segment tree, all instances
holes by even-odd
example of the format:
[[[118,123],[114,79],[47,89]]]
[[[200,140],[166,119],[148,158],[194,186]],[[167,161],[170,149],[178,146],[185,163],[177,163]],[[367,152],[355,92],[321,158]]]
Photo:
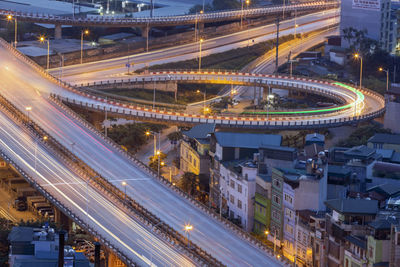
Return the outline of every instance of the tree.
[[[198,185],[198,176],[195,174],[191,172],[185,172],[182,176],[180,180],[180,185],[181,189],[190,195],[193,195]]]
[[[177,132],[173,132],[167,135],[167,137],[171,142],[172,143],[176,143],[183,138],[183,136],[181,132],[179,131],[175,131]]]
[[[158,164],[160,164],[160,170],[161,170],[163,166],[162,162],[167,158],[167,155],[165,153],[161,152],[159,156],[155,155],[157,156],[152,155],[154,156],[149,157],[149,167],[156,171],[158,171]]]

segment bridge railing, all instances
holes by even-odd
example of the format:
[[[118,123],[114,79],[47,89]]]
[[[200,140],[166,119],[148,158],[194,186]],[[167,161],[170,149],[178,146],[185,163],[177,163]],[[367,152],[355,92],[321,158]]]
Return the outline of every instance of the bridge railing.
[[[32,135],[37,136],[38,140],[58,157],[64,163],[102,195],[107,195],[115,205],[115,198],[125,211],[126,210],[139,221],[145,225],[157,226],[157,235],[161,237],[164,241],[168,242],[172,245],[178,246],[180,251],[185,251],[187,256],[201,263],[205,263],[211,266],[223,266],[222,264],[193,242],[190,242],[190,249],[188,249],[185,237],[160,219],[129,196],[125,195],[125,193],[95,171],[88,165],[60,143],[25,114],[23,113],[4,97],[0,95],[0,105],[6,113],[16,121],[25,126]],[[42,142],[45,135],[47,138],[46,142]],[[154,232],[155,229],[151,228],[150,230]]]
[[[215,220],[221,223],[240,237],[259,249],[263,250],[263,251],[273,258],[272,249],[230,221],[224,218],[220,218],[218,213],[208,207],[174,185],[167,180],[160,176],[152,169],[139,160],[132,154],[122,149],[121,146],[111,139],[107,137],[100,132],[96,130],[94,126],[89,123],[60,101],[53,96],[51,99],[52,100],[69,115],[73,117],[81,123],[87,128],[94,134],[100,137],[120,153],[133,162],[136,166],[140,167],[143,171],[177,194],[182,197],[189,201],[193,206],[198,208],[206,214],[211,217]],[[288,263],[288,260],[281,257],[281,263]]]
[[[70,24],[98,23],[103,24],[123,24],[138,23],[136,24],[156,23],[161,24],[175,22],[176,24],[193,22],[198,20],[203,21],[209,21],[230,18],[238,18],[244,16],[256,16],[275,12],[279,12],[283,10],[288,11],[312,9],[318,9],[332,7],[336,7],[339,3],[336,1],[317,1],[319,2],[311,1],[306,3],[286,5],[287,6],[278,5],[261,8],[253,8],[234,10],[228,10],[189,15],[173,16],[165,16],[145,17],[123,18],[112,17],[106,16],[94,19],[92,18],[84,18],[78,17],[74,18],[66,16],[61,16],[38,13],[30,13],[20,12],[4,9],[0,9],[0,15],[13,15],[20,18],[25,19],[39,20],[43,22],[61,23]]]

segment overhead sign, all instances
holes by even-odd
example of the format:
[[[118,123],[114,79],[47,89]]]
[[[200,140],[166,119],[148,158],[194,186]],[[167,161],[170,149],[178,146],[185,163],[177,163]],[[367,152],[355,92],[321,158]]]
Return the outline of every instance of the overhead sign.
[[[356,9],[361,9],[368,10],[379,11],[381,8],[381,0],[353,0],[353,8]]]

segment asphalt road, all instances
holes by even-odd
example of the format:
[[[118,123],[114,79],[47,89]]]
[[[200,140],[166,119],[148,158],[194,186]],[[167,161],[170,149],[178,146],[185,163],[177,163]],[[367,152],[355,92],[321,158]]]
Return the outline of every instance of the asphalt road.
[[[22,110],[28,106],[32,107],[29,116],[66,147],[70,147],[73,152],[99,173],[124,190],[121,181],[127,181],[126,190],[128,194],[175,229],[183,233],[184,225],[188,223],[193,224],[194,229],[190,235],[191,240],[228,266],[276,266],[280,265],[276,260],[234,234],[217,221],[211,218],[191,203],[170,190],[149,176],[103,140],[80,123],[63,113],[45,99],[50,92],[63,92],[63,89],[45,79],[30,67],[4,49],[0,49],[0,78],[2,82],[0,93]],[[181,266],[190,265],[187,261],[157,241],[116,209],[112,204],[103,200],[99,195],[94,199],[90,200],[90,210],[95,209],[97,214],[91,214],[100,225],[108,224],[103,231],[118,241],[119,237],[125,242],[130,242],[128,247],[136,246],[133,242],[138,240],[145,241],[144,236],[157,246],[153,248],[155,253],[160,253],[158,257],[167,263],[173,260],[181,262],[172,266]],[[33,175],[31,158],[27,150],[32,149],[32,139],[20,140],[24,136],[19,129],[6,125],[4,118],[1,122],[4,136],[10,132],[10,138],[19,140],[18,142],[7,139],[7,136],[1,137],[2,142],[0,147],[4,149]],[[35,176],[40,182],[50,184],[54,183],[75,182],[77,178],[60,167],[56,161],[47,154],[45,158],[52,162],[45,162],[46,168],[38,167],[42,177]],[[72,187],[59,185],[62,188],[50,186],[56,197],[62,197],[67,205],[73,206],[79,211],[78,215],[84,215],[86,203],[83,199],[86,190],[85,186],[76,185]],[[135,259],[134,253],[130,249],[125,248],[130,255]],[[141,235],[142,239],[136,239],[133,232]]]
[[[59,68],[52,69],[50,73],[72,84],[78,84],[96,81],[113,79],[122,75],[127,72],[126,64],[128,61],[135,64],[134,69],[140,69],[149,66],[166,63],[196,58],[199,56],[199,42],[189,44],[128,56],[112,59],[63,67],[62,70]],[[276,26],[272,24],[265,26],[207,40],[202,43],[202,57],[213,54],[231,50],[237,48],[244,47],[276,38]],[[295,30],[293,25],[297,24],[296,33],[304,33],[312,31],[334,24],[338,22],[337,11],[336,9],[308,15],[282,22],[280,26],[280,36],[294,34]]]

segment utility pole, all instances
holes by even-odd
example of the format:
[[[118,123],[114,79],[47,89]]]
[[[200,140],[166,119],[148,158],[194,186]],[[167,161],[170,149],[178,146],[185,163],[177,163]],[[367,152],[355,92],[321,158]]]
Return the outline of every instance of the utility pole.
[[[276,34],[276,56],[275,69],[275,73],[279,72],[278,71],[278,64],[279,48],[279,30],[280,20],[278,15],[276,22],[276,29],[277,27]]]
[[[153,11],[154,7],[153,0],[151,0],[150,3],[150,17],[153,17]]]

